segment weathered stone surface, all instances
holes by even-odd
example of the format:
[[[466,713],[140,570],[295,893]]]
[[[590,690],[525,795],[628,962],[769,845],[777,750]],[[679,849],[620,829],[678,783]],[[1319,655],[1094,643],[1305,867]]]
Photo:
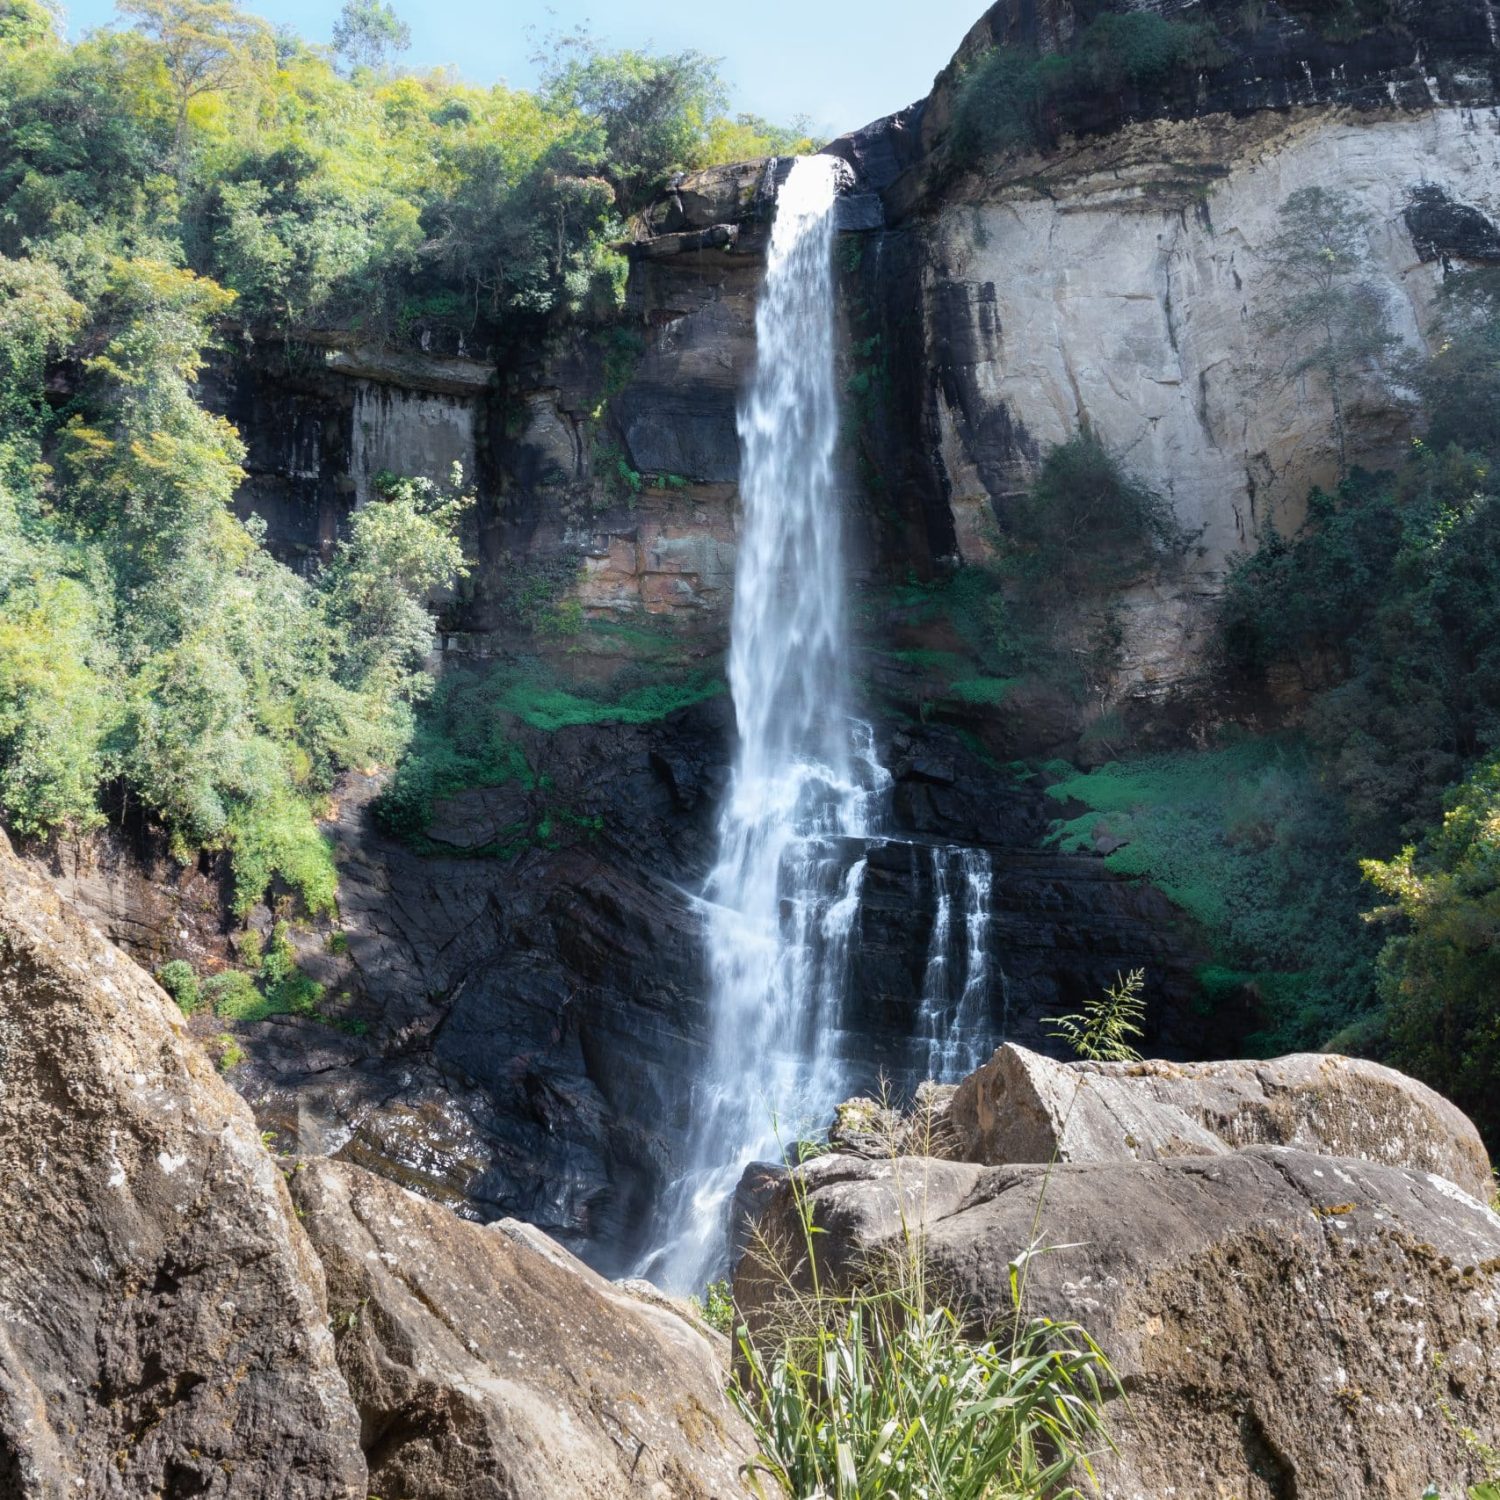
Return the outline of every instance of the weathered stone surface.
[[[422,391],[459,396],[480,394],[496,380],[496,366],[488,362],[464,358],[437,358],[413,351],[366,345],[350,345],[325,351],[325,366],[341,374],[394,386],[407,391]]]
[[[1077,1319],[1097,1339],[1123,1379],[1130,1403],[1111,1403],[1117,1451],[1097,1461],[1104,1500],[1155,1500],[1174,1495],[1200,1500],[1408,1500],[1433,1482],[1442,1494],[1459,1494],[1483,1476],[1480,1458],[1459,1434],[1464,1424],[1483,1436],[1500,1430],[1500,1217],[1435,1175],[1278,1148],[1253,1148],[1224,1157],[987,1169],[965,1164],[828,1157],[807,1167],[824,1277],[846,1276],[903,1243],[903,1224],[925,1239],[928,1281],[964,1308],[976,1332],[1011,1326],[1009,1262],[1033,1244],[1062,1247],[1029,1260],[1025,1304],[1030,1315]],[[748,1255],[736,1275],[736,1295],[755,1314],[769,1293],[764,1268]],[[784,1188],[767,1215],[767,1232],[796,1247],[795,1214]]]
[[[1280,379],[1281,352],[1262,329],[1281,291],[1264,255],[1284,199],[1306,186],[1340,191],[1369,221],[1370,278],[1405,349],[1424,349],[1444,258],[1431,255],[1432,215],[1417,219],[1424,238],[1415,245],[1407,211],[1415,196],[1431,189],[1472,210],[1447,259],[1485,250],[1482,222],[1500,222],[1500,137],[1479,128],[1469,109],[1439,106],[1419,114],[1351,115],[1335,109],[1134,124],[1070,151],[995,164],[963,188],[951,187],[882,240],[887,279],[898,250],[911,262],[898,282],[868,293],[891,304],[881,323],[898,383],[906,367],[924,372],[924,381],[901,395],[912,411],[875,463],[918,496],[930,490],[944,496],[956,549],[966,561],[988,557],[1010,500],[1027,487],[1045,451],[1087,426],[1170,503],[1195,544],[1180,564],[1111,595],[1121,641],[1113,691],[1118,698],[1148,700],[1183,692],[1201,670],[1211,638],[1207,612],[1228,558],[1251,544],[1268,520],[1295,530],[1308,489],[1337,475],[1326,398],[1314,382]],[[1410,415],[1387,371],[1373,368],[1358,382],[1351,429],[1360,461],[1376,468],[1397,461],[1410,435]],[[910,279],[920,281],[921,317],[912,319]]]
[[[1126,80],[1106,88],[1082,88],[1052,102],[1042,126],[1048,143],[1111,132],[1132,121],[1273,112],[1312,107],[1358,111],[1415,110],[1445,102],[1484,106],[1496,98],[1497,34],[1483,0],[1398,0],[1338,21],[1320,0],[1274,0],[1249,12],[1232,0],[997,0],[964,37],[951,63],[936,79],[919,124],[924,151],[938,154],[949,129],[965,71],[993,46],[1046,53],[1068,50],[1078,33],[1102,11],[1155,11],[1166,19],[1205,25],[1214,37],[1214,57],[1191,69],[1167,70],[1137,84]]]
[[[338,1163],[314,1159],[294,1173],[294,1195],[325,1268],[339,1361],[360,1410],[371,1493],[435,1500],[613,1500],[628,1496],[677,1500],[744,1495],[738,1468],[754,1451],[753,1438],[724,1395],[726,1347],[662,1297],[638,1295],[602,1279],[532,1228],[507,1222],[482,1228],[373,1176]]]
[[[17,860],[0,834],[0,1475],[0,1492],[29,1500],[150,1495],[358,1500],[367,1493],[355,1412],[335,1363],[319,1266],[293,1214],[280,1172],[261,1144],[250,1112],[185,1035],[177,1009],[144,973],[74,915],[47,883]]]
[[[1300,1054],[1264,1061],[1097,1063],[1060,1063],[1015,1045],[1006,1045],[958,1086],[946,1115],[950,1155],[959,1160],[991,1165],[1212,1156],[1249,1146],[1277,1145],[1437,1173],[1482,1201],[1494,1190],[1488,1155],[1474,1125],[1449,1101],[1419,1082],[1374,1062],[1331,1055]]]
[[[717,166],[679,175],[642,216],[638,229],[641,237],[704,230],[758,216],[768,216],[773,201],[774,179],[767,160],[761,159]]]

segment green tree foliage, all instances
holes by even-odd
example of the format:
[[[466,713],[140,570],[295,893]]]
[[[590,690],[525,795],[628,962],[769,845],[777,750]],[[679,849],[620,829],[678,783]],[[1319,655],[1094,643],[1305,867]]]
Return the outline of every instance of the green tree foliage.
[[[1394,922],[1399,930],[1388,940],[1381,959],[1380,988],[1389,1008],[1392,1052],[1402,1065],[1438,1086],[1468,1112],[1489,1140],[1500,1138],[1500,926],[1500,758],[1483,760],[1448,799],[1442,822],[1417,846],[1408,846],[1389,861],[1365,861],[1366,874],[1390,903],[1372,914],[1375,919]]]
[[[1439,454],[1420,444],[1399,477],[1354,475],[1335,494],[1313,493],[1306,525],[1293,541],[1269,531],[1259,549],[1232,569],[1224,605],[1226,645],[1232,663],[1253,673],[1275,662],[1295,666],[1315,695],[1305,725],[1351,815],[1356,835],[1367,850],[1386,850],[1439,815],[1441,793],[1475,756],[1500,746],[1500,496],[1488,494],[1488,461],[1454,448]]]
[[[117,0],[121,13],[135,18],[142,31],[157,41],[161,63],[169,80],[176,110],[175,147],[180,169],[185,169],[189,109],[201,97],[253,84],[268,67],[275,54],[268,25],[243,11],[230,0]]]
[[[351,69],[383,67],[411,47],[411,29],[401,20],[388,0],[346,0],[333,26],[332,43],[334,52],[344,60]]]
[[[313,585],[274,562],[232,511],[242,449],[232,426],[198,405],[193,389],[213,322],[227,311],[233,295],[195,273],[152,260],[114,260],[92,316],[92,354],[75,412],[58,436],[58,487],[29,471],[6,492],[0,518],[6,541],[0,573],[0,814],[22,833],[96,823],[100,788],[117,779],[168,827],[180,852],[218,846],[231,852],[236,904],[245,910],[279,879],[317,910],[333,904],[334,868],[314,820],[319,800],[341,767],[395,756],[404,741],[432,628],[423,602],[463,570],[454,532],[463,503],[414,485],[392,484],[389,497],[360,511],[327,574]],[[41,349],[63,337],[78,315],[51,277],[40,275],[19,284],[51,318],[4,345],[6,369],[36,372]]]
[[[324,581],[325,608],[338,636],[337,675],[349,688],[408,703],[424,694],[424,662],[433,645],[433,625],[426,601],[468,573],[457,534],[461,518],[473,498],[461,495],[462,471],[455,467],[450,494],[427,480],[381,477],[379,501],[354,513],[348,538],[339,542]]]
[[[714,60],[692,50],[663,56],[630,50],[608,53],[584,32],[558,39],[543,71],[544,94],[557,110],[578,115],[589,127],[589,137],[581,152],[614,185],[624,208],[640,206],[652,187],[671,173],[693,165],[714,118],[721,113],[726,97]]]
[[[1331,411],[1333,444],[1341,477],[1348,472],[1350,402],[1361,378],[1399,343],[1391,331],[1384,294],[1369,277],[1368,217],[1356,209],[1349,194],[1316,186],[1295,191],[1280,206],[1278,231],[1262,252],[1270,291],[1261,325],[1268,336],[1283,349],[1282,378],[1301,382],[1313,376],[1325,391]]]
[[[1295,669],[1310,697],[1304,724],[1325,785],[1347,811],[1350,834],[1342,858],[1356,860],[1386,900],[1368,931],[1385,942],[1378,963],[1379,1023],[1362,1034],[1389,1059],[1457,1098],[1494,1138],[1500,1127],[1500,1013],[1494,1001],[1495,833],[1500,821],[1500,497],[1494,480],[1500,437],[1488,393],[1495,384],[1497,289],[1491,272],[1451,277],[1440,300],[1437,338],[1431,355],[1409,361],[1404,377],[1419,398],[1427,435],[1396,475],[1351,474],[1333,494],[1314,492],[1303,529],[1290,539],[1269,530],[1256,552],[1233,568],[1224,604],[1228,660],[1253,679],[1273,667]]]

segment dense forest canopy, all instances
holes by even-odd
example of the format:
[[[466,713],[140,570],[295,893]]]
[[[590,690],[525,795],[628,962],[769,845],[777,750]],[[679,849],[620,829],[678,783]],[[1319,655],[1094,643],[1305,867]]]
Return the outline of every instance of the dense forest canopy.
[[[340,769],[395,760],[409,735],[432,631],[424,601],[465,569],[456,538],[464,487],[392,481],[382,502],[357,512],[329,567],[310,579],[283,568],[232,510],[244,453],[234,428],[200,404],[195,382],[214,343],[228,336],[284,339],[330,329],[399,342],[419,325],[476,349],[536,335],[558,320],[610,318],[623,295],[623,224],[670,171],[795,146],[796,134],[727,114],[713,61],[694,53],[605,52],[583,33],[553,41],[536,92],[473,85],[447,73],[399,74],[389,64],[404,44],[400,18],[379,0],[350,0],[330,49],[272,28],[227,0],[123,0],[119,25],[66,44],[54,13],[34,0],[4,0],[0,14],[0,819],[22,835],[85,830],[132,804],[168,828],[178,851],[226,850],[242,912],[277,879],[315,910],[332,904],[334,869],[314,819]]]

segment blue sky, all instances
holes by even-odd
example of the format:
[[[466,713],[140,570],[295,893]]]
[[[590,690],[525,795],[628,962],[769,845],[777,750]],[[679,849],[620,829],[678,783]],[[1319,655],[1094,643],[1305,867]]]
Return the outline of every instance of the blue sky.
[[[841,0],[750,0],[750,4],[714,0],[514,0],[504,7],[473,0],[395,0],[396,8],[412,28],[413,46],[405,61],[415,67],[452,64],[471,82],[531,84],[534,35],[587,21],[600,39],[615,45],[651,44],[666,51],[693,48],[721,58],[736,110],[749,110],[782,122],[805,112],[823,134],[854,128],[923,96],[966,32],[985,10],[987,0]],[[246,7],[276,23],[289,23],[311,41],[326,41],[342,0],[248,0]],[[66,8],[71,35],[114,20],[113,0],[76,0]]]

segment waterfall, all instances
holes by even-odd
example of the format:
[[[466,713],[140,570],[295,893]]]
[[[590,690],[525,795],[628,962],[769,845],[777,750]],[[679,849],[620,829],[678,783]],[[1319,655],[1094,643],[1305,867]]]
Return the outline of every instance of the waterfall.
[[[991,913],[992,868],[987,851],[960,846],[937,846],[931,851],[934,912],[917,1026],[918,1064],[925,1076],[940,1082],[956,1082],[983,1062],[991,1044],[989,1013],[990,969],[988,938]],[[963,963],[960,971],[953,963],[953,874],[957,874],[960,889],[963,930]],[[1003,992],[1004,973],[999,976]]]
[[[834,363],[833,216],[837,163],[828,157],[797,158],[778,196],[766,271],[756,313],[757,363],[752,386],[740,409],[742,527],[737,557],[728,672],[739,736],[732,780],[720,817],[718,859],[703,892],[713,1034],[706,1069],[693,1088],[690,1165],[664,1197],[661,1242],[641,1270],[669,1287],[696,1290],[722,1263],[730,1198],[746,1165],[778,1154],[778,1141],[824,1125],[844,1081],[838,1043],[847,981],[848,949],[865,867],[857,841],[867,833],[888,779],[878,762],[871,727],[852,718],[845,691],[849,672],[844,598],[845,566],[832,477],[838,424]]]

